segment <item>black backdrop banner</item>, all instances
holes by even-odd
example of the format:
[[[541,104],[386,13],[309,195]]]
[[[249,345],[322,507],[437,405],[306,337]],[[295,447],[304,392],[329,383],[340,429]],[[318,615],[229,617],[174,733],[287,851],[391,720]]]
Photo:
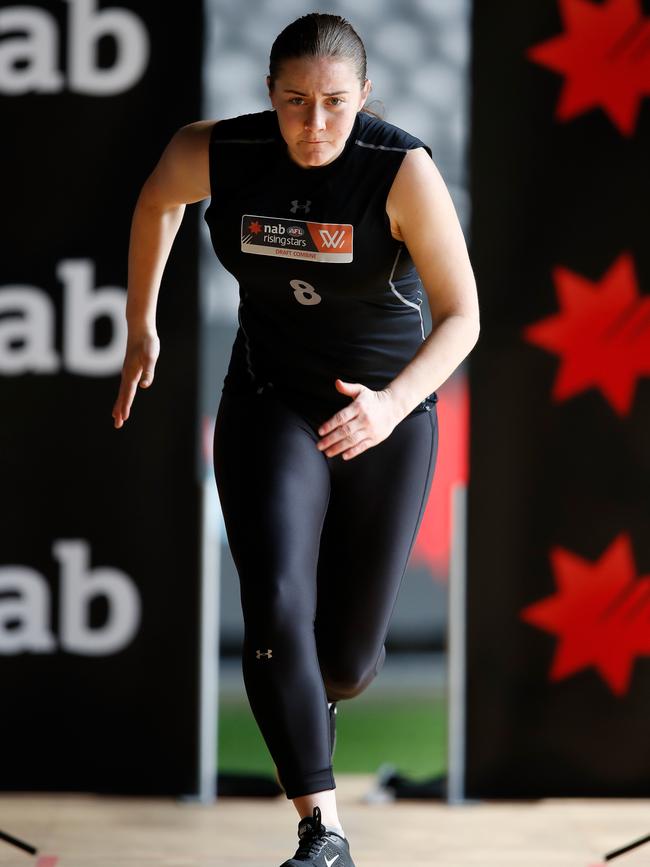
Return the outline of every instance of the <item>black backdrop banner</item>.
[[[465,792],[470,797],[645,796],[650,794],[649,692],[650,688],[650,317],[648,228],[650,116],[647,94],[649,6],[611,0],[504,2],[474,4],[471,251],[481,298],[482,334],[470,360],[471,438],[468,516],[467,748]]]
[[[121,430],[114,429],[111,411],[117,394],[126,338],[125,308],[129,227],[138,192],[176,128],[201,117],[202,5],[199,1],[177,3],[68,1],[4,6],[0,13],[1,168],[4,206],[0,282],[0,455],[4,503],[0,547],[0,787],[4,790],[57,790],[152,794],[194,794],[198,789],[199,663],[199,484],[197,474],[198,211],[187,213],[163,279],[157,316],[161,353],[152,387],[137,392],[131,416]]]

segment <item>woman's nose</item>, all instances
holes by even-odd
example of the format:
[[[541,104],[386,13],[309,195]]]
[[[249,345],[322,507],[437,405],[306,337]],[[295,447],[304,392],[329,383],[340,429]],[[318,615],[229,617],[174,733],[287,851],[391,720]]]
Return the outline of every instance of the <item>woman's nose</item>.
[[[310,110],[305,119],[305,129],[310,130],[319,130],[325,128],[324,113],[321,108],[315,108]]]

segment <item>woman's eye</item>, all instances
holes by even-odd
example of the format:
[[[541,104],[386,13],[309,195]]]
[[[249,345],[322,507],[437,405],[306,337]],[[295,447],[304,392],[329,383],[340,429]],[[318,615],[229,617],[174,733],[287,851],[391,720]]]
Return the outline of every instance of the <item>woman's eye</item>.
[[[305,101],[300,97],[294,97],[289,99],[289,103],[295,105],[301,104]],[[338,97],[331,97],[331,105],[337,106],[345,101]]]

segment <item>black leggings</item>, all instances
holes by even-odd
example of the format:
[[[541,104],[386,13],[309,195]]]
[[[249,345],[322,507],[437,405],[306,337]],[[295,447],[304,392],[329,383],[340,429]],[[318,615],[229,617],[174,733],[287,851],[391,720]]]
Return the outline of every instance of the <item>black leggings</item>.
[[[437,456],[438,432],[436,405],[403,418],[386,439],[347,461],[339,454],[329,458],[316,448],[318,425],[332,416],[332,412],[312,417],[293,409],[270,390],[257,394],[222,393],[215,425],[214,469],[229,545],[238,572],[244,625],[241,668],[251,709],[290,799],[336,787],[331,763],[328,701],[353,698],[367,687],[383,666],[390,618],[427,501]]]

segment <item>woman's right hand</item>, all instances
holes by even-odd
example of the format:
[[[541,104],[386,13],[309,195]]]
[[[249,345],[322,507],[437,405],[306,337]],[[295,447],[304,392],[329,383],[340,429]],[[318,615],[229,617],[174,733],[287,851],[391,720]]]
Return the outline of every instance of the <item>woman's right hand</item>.
[[[115,428],[121,428],[129,416],[131,406],[139,383],[141,387],[149,387],[153,381],[155,365],[160,351],[160,342],[156,332],[147,332],[134,335],[129,334],[122,371],[120,389],[112,411]]]

